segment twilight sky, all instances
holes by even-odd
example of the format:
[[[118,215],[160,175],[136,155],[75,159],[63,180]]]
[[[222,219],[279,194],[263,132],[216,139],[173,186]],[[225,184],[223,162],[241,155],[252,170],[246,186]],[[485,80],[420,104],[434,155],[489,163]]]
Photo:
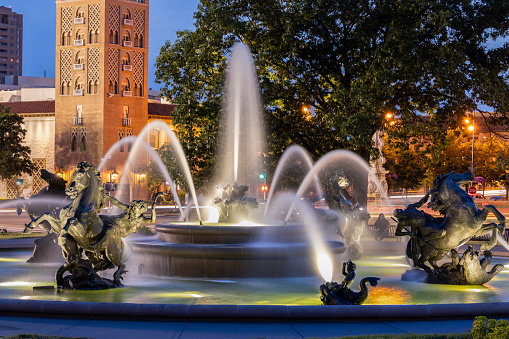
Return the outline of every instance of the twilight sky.
[[[24,32],[23,53],[23,76],[44,76],[45,69],[48,77],[55,77],[55,65],[56,5],[54,0],[0,0],[0,6],[11,7],[13,11],[23,15]],[[154,83],[155,61],[162,45],[168,40],[175,42],[177,31],[187,29],[193,30],[193,15],[200,0],[150,0],[149,35],[149,70],[148,87],[157,90],[160,85]]]

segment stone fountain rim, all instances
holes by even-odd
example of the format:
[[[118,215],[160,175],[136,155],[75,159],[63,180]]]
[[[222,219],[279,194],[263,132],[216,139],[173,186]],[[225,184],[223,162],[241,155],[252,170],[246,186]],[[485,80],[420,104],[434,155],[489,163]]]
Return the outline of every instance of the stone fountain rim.
[[[9,316],[55,316],[85,318],[90,317],[109,319],[121,318],[152,319],[220,319],[225,320],[240,319],[309,320],[353,320],[403,319],[405,320],[434,318],[438,319],[473,318],[480,315],[496,317],[509,317],[509,302],[479,303],[471,303],[412,305],[351,305],[331,306],[319,305],[303,306],[281,305],[204,305],[115,303],[92,302],[0,299],[0,313]]]
[[[110,319],[120,318],[151,319],[218,319],[227,320],[238,319],[311,320],[368,320],[391,319],[407,320],[420,319],[439,319],[472,318],[482,315],[490,317],[505,317],[509,315],[509,303],[505,302],[464,304],[394,305],[351,305],[329,306],[321,305],[303,306],[281,305],[197,305],[175,304],[152,304],[56,301],[5,299],[0,299],[0,309],[2,314],[6,315],[41,316],[92,317]]]
[[[158,232],[164,233],[185,234],[201,234],[206,235],[215,234],[234,235],[232,234],[247,235],[251,235],[269,230],[283,230],[297,232],[295,231],[306,232],[305,225],[303,224],[293,223],[285,225],[236,225],[233,223],[229,224],[223,223],[219,224],[215,223],[206,223],[201,226],[196,222],[184,222],[172,222],[156,224],[155,229]]]

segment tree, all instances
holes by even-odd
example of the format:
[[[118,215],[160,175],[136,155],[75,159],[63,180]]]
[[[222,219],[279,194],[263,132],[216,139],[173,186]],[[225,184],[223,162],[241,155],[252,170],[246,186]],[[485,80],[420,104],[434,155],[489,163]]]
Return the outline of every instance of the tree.
[[[391,175],[389,181],[392,187],[407,189],[415,189],[421,187],[427,171],[427,167],[423,166],[422,155],[420,152],[416,151],[407,144],[402,145],[386,142],[383,149],[383,154],[386,160],[384,167],[388,170]]]
[[[372,134],[383,127],[385,114],[390,111],[399,121],[389,131],[396,137],[424,135],[440,141],[444,138],[444,125],[454,126],[467,111],[479,110],[479,104],[491,106],[497,115],[490,118],[487,112],[482,112],[491,124],[509,121],[509,96],[507,74],[509,59],[509,44],[491,49],[487,42],[505,37],[509,32],[509,2],[489,0],[472,1],[460,0],[377,1],[355,0],[339,1],[323,0],[274,1],[254,0],[202,0],[195,15],[196,30],[181,32],[173,46],[169,41],[162,49],[157,62],[156,78],[164,84],[163,94],[189,108],[198,123],[207,116],[215,127],[222,91],[220,82],[229,49],[238,40],[250,46],[259,74],[261,91],[268,117],[269,135],[269,155],[275,159],[289,143],[298,143],[311,150],[316,157],[333,148],[345,148],[355,151],[367,161],[373,153]],[[357,184],[362,204],[366,201],[367,179]],[[186,111],[184,107],[177,111],[176,121],[182,121]],[[305,119],[302,114],[303,104],[313,113]],[[192,102],[203,104],[209,103],[208,112]]]
[[[30,147],[21,145],[27,131],[22,128],[23,118],[16,114],[11,114],[9,107],[0,106],[0,179],[5,180],[12,178],[14,176],[21,176],[22,173],[32,174],[35,169],[30,157]]]

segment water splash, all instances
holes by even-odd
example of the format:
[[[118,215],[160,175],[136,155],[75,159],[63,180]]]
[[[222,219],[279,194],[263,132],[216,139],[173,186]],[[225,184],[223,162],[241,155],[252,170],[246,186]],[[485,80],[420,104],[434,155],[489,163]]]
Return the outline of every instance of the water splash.
[[[173,195],[175,201],[179,209],[182,216],[184,217],[185,215],[184,211],[177,193],[176,187],[164,164],[157,153],[142,139],[140,139],[140,146],[153,158],[162,174],[166,182],[168,182]],[[125,145],[131,143],[136,143],[139,138],[137,137],[131,136],[122,139],[118,141],[110,148],[101,162],[98,167],[98,170],[101,171],[106,166],[108,162],[115,152],[119,149],[121,145]],[[132,152],[125,166],[120,179],[120,184],[125,184],[128,179],[128,175],[131,165],[129,163],[135,160],[131,158]]]
[[[158,120],[154,120],[144,127],[139,136],[139,140],[146,140],[151,129],[159,129],[166,133],[167,136],[169,137],[172,148],[176,155],[189,187],[189,190],[195,204],[198,218],[201,224],[202,222],[201,215],[195,188],[191,173],[188,162],[182,147],[176,135],[172,129],[164,121]],[[137,149],[138,145],[137,146],[136,142],[132,149]]]
[[[312,169],[313,165],[313,162],[308,152],[302,146],[298,145],[290,145],[283,153],[279,161],[275,171],[268,195],[263,217],[265,218],[267,214],[271,200],[272,196],[280,178],[282,172],[288,164],[291,159],[297,156],[304,161],[304,164],[308,167],[308,171]],[[314,179],[315,189],[319,196],[322,196],[323,194],[320,183],[317,177],[315,175]]]
[[[223,111],[221,136],[222,140],[216,168],[216,185],[223,185],[237,183],[249,186],[251,195],[255,192],[259,181],[255,171],[262,171],[263,141],[264,127],[260,102],[257,77],[249,48],[243,44],[236,44],[233,49],[229,63],[229,70],[226,83],[226,106]]]
[[[509,245],[507,241],[503,237],[500,233],[497,233],[497,237],[498,243],[500,243],[508,252],[509,250]]]
[[[365,175],[367,177],[372,171],[370,167],[359,155],[347,150],[335,150],[328,153],[318,160],[310,171],[309,171],[298,190],[293,203],[288,211],[285,221],[286,222],[290,219],[295,207],[295,202],[301,198],[305,190],[320,172],[335,162],[339,162],[337,167],[343,169],[347,168],[351,169],[354,168],[356,175]],[[377,177],[373,176],[374,181],[382,193],[383,191],[382,186]],[[387,204],[390,204],[386,195],[383,196]]]

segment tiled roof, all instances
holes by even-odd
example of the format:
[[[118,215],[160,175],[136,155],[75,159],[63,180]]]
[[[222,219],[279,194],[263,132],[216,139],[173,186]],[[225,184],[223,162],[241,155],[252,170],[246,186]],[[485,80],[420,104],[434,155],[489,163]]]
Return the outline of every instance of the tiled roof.
[[[36,101],[14,102],[4,102],[0,103],[0,105],[6,106],[11,108],[11,112],[16,114],[37,113],[55,113],[55,100],[47,100],[45,101]],[[152,103],[148,103],[148,115],[156,115],[170,117],[174,109],[175,105],[169,104]]]
[[[46,100],[44,101],[34,101],[12,102],[4,102],[0,103],[2,106],[11,108],[11,113],[19,114],[34,113],[55,113],[55,100]]]
[[[171,104],[151,103],[149,101],[148,106],[148,115],[149,115],[170,116],[173,111],[175,107],[175,105]]]

